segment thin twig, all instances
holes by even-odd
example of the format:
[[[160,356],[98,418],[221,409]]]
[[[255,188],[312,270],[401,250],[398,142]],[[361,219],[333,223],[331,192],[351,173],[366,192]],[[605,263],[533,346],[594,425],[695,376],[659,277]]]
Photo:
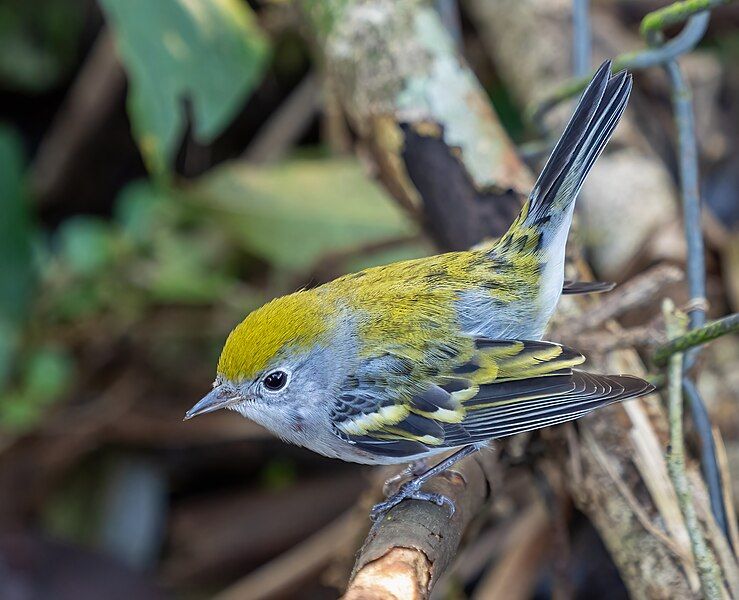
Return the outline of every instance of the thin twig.
[[[473,600],[499,599],[514,600],[522,600],[531,597],[537,583],[537,577],[553,549],[553,529],[551,518],[542,502],[536,502],[519,516],[508,537],[506,548],[501,558],[483,577],[475,589]]]
[[[602,301],[586,312],[576,321],[569,322],[556,333],[564,337],[573,336],[581,332],[598,328],[607,321],[618,317],[630,311],[650,305],[657,299],[663,296],[668,285],[678,282],[684,277],[681,269],[673,265],[667,264],[660,264],[634,277],[604,296]]]
[[[667,465],[687,527],[704,597],[713,600],[722,599],[722,590],[721,573],[712,550],[707,545],[702,533],[688,483],[685,465],[683,425],[683,405],[682,386],[683,354],[679,353],[671,355],[668,372],[668,411],[670,427],[670,445],[667,457]],[[684,314],[677,312],[671,300],[665,300],[663,310],[668,336],[676,337],[684,333],[687,319]]]
[[[625,69],[632,71],[645,69],[663,64],[693,49],[701,40],[707,28],[709,17],[708,11],[692,16],[680,34],[657,48],[650,48],[636,52],[631,52],[619,55],[613,61],[614,72]],[[592,73],[582,77],[576,77],[565,82],[556,88],[533,108],[529,109],[526,113],[527,119],[534,123],[540,123],[544,115],[554,107],[563,101],[573,97],[582,91],[591,79]]]
[[[658,347],[654,352],[653,357],[653,361],[656,366],[665,366],[668,362],[670,357],[676,353],[681,352],[683,353],[690,349],[707,343],[725,335],[730,333],[739,332],[739,313],[733,314],[711,322],[701,327],[692,330]]]
[[[729,533],[729,542],[736,556],[736,550],[739,549],[739,528],[732,496],[732,490],[731,473],[725,445],[719,429],[715,426],[713,429],[714,441],[724,497],[724,504],[727,510],[727,521]]]
[[[732,0],[686,0],[688,1],[677,2],[649,13],[642,20],[640,27],[640,33],[646,38],[652,32],[662,31],[671,26],[683,22],[693,15],[701,11],[710,10],[723,4],[727,4]]]
[[[258,132],[243,154],[243,158],[250,162],[259,163],[273,162],[283,157],[290,148],[305,131],[318,111],[320,104],[320,79],[315,73],[308,73]]]
[[[678,543],[651,521],[649,516],[629,487],[618,474],[611,461],[604,453],[594,436],[588,431],[582,435],[587,439],[589,446],[599,464],[602,466],[633,511],[635,516],[642,526],[676,556],[685,561],[687,560],[685,553]]]
[[[52,199],[59,200],[55,194],[69,175],[79,153],[92,135],[99,132],[104,121],[115,107],[125,88],[125,74],[117,58],[112,33],[105,27],[99,34],[51,126],[41,143],[31,168],[31,186],[39,203],[46,203]]]
[[[356,510],[350,510],[307,539],[273,560],[255,570],[217,595],[214,600],[255,600],[272,598],[293,592],[299,584],[324,567],[332,558],[337,547],[356,537],[363,524],[363,516],[358,516]]]

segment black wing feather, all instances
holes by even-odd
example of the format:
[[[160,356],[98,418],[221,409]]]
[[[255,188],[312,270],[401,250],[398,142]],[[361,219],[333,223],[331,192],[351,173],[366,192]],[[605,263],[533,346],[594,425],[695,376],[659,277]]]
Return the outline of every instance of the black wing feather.
[[[523,383],[528,387],[528,381],[509,382],[509,389],[502,394],[498,393],[496,384],[481,387],[480,395],[485,397],[489,406],[478,411],[470,411],[469,415],[461,424],[467,434],[463,437],[450,430],[445,437],[445,444],[454,445],[503,437],[576,419],[602,406],[647,394],[655,388],[647,382],[632,376],[608,376],[592,374],[574,370],[571,375],[546,378],[551,380],[551,395],[539,386],[538,398],[530,400],[523,399],[511,404],[494,404],[511,398],[510,384]],[[560,391],[571,385],[568,392]],[[477,396],[474,402],[480,402]]]
[[[613,282],[597,281],[586,282],[566,280],[563,285],[562,293],[566,295],[584,294],[595,293],[608,292],[614,289],[617,285]]]

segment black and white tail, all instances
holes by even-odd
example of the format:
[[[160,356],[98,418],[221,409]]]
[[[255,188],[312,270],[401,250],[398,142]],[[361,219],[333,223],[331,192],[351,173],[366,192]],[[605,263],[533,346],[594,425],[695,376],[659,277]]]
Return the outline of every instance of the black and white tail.
[[[544,295],[556,302],[562,289],[565,246],[571,222],[576,198],[588,173],[610,138],[624,111],[632,88],[632,77],[627,71],[611,76],[611,64],[608,60],[600,67],[583,93],[575,110],[559,141],[553,150],[520,214],[509,230],[495,245],[491,251],[495,254],[512,257],[519,253],[534,254],[543,268],[539,284]]]

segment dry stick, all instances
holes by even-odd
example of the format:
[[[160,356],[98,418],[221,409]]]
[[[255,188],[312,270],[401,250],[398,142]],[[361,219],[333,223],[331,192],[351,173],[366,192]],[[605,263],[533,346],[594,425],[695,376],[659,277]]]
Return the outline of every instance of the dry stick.
[[[683,280],[683,271],[674,265],[664,264],[655,266],[636,276],[617,288],[611,293],[604,296],[603,301],[572,323],[568,323],[567,334],[572,335],[598,327],[608,320],[616,318],[630,311],[651,304],[654,300],[662,295],[666,286]]]
[[[667,458],[668,470],[673,483],[689,534],[693,553],[701,582],[701,586],[704,596],[710,600],[718,600],[722,598],[722,588],[721,573],[713,553],[706,543],[702,533],[689,488],[685,465],[684,442],[682,419],[683,408],[682,381],[683,357],[682,353],[677,353],[670,356],[668,372],[668,412],[670,428],[670,446]],[[687,326],[686,315],[678,312],[670,300],[666,299],[663,305],[663,310],[668,336],[674,339],[685,333]]]
[[[320,81],[318,75],[309,72],[257,133],[255,138],[247,148],[242,157],[247,161],[259,163],[273,162],[283,157],[293,144],[305,131],[320,107]]]
[[[714,427],[713,432],[718,465],[720,471],[724,501],[727,511],[727,518],[729,534],[729,540],[735,552],[739,552],[739,528],[737,524],[737,517],[732,496],[732,492],[733,488],[731,478],[731,473],[726,448],[718,427]]]
[[[355,538],[363,525],[363,519],[360,521],[355,510],[350,510],[307,539],[283,554],[252,572],[217,595],[214,600],[256,600],[272,598],[290,593],[302,582],[322,569],[329,563],[333,556],[336,548]]]
[[[61,184],[78,152],[92,134],[97,133],[102,122],[114,107],[124,90],[125,78],[123,70],[116,57],[112,34],[104,28],[98,36],[48,133],[42,141],[31,169],[31,186],[40,202],[46,201]]]
[[[619,349],[648,346],[652,345],[662,337],[662,332],[652,325],[646,325],[625,329],[621,329],[616,332],[610,331],[587,332],[572,336],[569,331],[564,335],[557,331],[555,339],[568,345],[575,346],[585,353],[591,352],[604,353]]]
[[[642,526],[674,554],[683,560],[687,559],[683,549],[666,533],[651,521],[647,513],[631,490],[624,481],[617,473],[611,461],[605,454],[593,435],[587,430],[582,436],[587,439],[591,449],[597,461],[601,465],[611,478],[616,487],[630,506]]]
[[[502,559],[488,571],[476,587],[473,600],[501,599],[510,600],[525,600],[531,596],[537,584],[542,565],[549,557],[553,542],[553,530],[549,515],[542,502],[537,502],[520,515],[508,539],[509,543]]]

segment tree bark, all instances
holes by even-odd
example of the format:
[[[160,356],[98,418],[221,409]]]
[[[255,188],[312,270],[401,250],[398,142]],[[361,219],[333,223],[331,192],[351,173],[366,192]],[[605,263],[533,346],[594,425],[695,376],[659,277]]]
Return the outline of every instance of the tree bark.
[[[531,175],[519,158],[478,82],[456,48],[430,3],[388,0],[333,2],[303,0],[298,2],[335,92],[364,146],[372,158],[380,180],[400,204],[422,220],[435,241],[444,249],[465,249],[483,238],[502,234],[516,215],[532,182]]]

